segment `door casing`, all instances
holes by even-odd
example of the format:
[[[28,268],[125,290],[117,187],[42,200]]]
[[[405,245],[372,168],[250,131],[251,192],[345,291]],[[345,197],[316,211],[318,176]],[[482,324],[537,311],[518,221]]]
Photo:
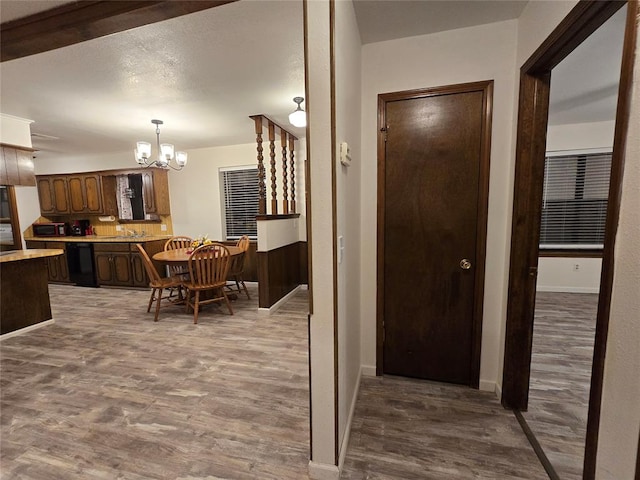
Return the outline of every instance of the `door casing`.
[[[543,173],[545,156],[551,70],[627,2],[628,6],[616,116],[609,198],[606,222],[590,392],[583,474],[583,480],[595,479],[597,446],[610,304],[613,280],[614,251],[620,204],[625,144],[628,133],[629,111],[637,26],[638,2],[612,0],[607,2],[583,1],[578,3],[521,68],[516,153],[516,162],[508,295],[502,401],[503,407],[521,410],[527,410],[530,370],[542,196]]]

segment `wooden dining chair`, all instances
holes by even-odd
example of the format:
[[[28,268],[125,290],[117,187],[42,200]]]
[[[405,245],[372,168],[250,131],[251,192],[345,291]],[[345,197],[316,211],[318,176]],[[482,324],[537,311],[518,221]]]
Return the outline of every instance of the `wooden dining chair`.
[[[184,248],[189,248],[194,240],[190,237],[186,236],[175,236],[170,238],[165,242],[164,251]],[[173,265],[168,267],[168,271],[170,276],[184,276],[185,280],[188,275],[188,271],[186,266],[182,265]]]
[[[245,259],[250,243],[248,235],[244,235],[237,241],[236,246],[242,250],[242,253],[232,257],[230,269],[227,279],[232,279],[226,283],[227,289],[234,292],[240,293],[244,291],[248,299],[251,299],[243,279],[243,275]]]
[[[179,276],[173,276],[162,278],[144,248],[139,242],[136,246],[142,258],[145,269],[150,280],[149,285],[152,289],[147,311],[150,312],[152,304],[155,300],[156,305],[154,321],[157,322],[160,308],[162,300],[167,300],[171,304],[183,304],[182,285],[183,279]],[[168,294],[163,296],[164,290],[168,290]],[[177,291],[178,298],[172,296]]]
[[[201,305],[216,302],[225,302],[232,316],[233,311],[225,290],[226,280],[230,265],[230,258],[229,250],[224,245],[217,243],[197,247],[191,254],[188,263],[189,278],[184,284],[187,290],[186,297],[186,307],[187,313],[191,307],[194,312],[194,324],[197,324],[199,309]],[[205,291],[210,292],[210,297],[202,299],[200,294]]]

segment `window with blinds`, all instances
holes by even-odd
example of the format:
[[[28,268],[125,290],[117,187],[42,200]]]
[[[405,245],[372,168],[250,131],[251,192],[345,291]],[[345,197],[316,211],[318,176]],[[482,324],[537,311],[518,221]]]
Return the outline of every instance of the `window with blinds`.
[[[612,155],[608,153],[577,154],[546,157],[545,163],[543,201],[540,244],[540,249],[599,249],[603,247]]]
[[[248,235],[250,239],[257,239],[257,229],[256,216],[258,212],[258,168],[245,168],[243,169],[226,169],[220,173],[224,200],[224,214],[225,236],[227,240],[237,240],[243,235]]]

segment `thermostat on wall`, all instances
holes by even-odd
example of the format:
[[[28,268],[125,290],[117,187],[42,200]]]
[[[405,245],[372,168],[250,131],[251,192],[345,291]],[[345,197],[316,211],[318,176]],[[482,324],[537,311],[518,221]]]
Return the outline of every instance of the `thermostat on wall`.
[[[340,161],[343,165],[347,166],[350,166],[351,162],[351,157],[349,147],[347,143],[348,142],[341,142],[340,147]]]

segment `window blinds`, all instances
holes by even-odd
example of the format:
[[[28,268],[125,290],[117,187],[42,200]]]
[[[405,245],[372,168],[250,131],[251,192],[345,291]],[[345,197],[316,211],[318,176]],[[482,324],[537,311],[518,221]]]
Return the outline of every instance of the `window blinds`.
[[[223,185],[226,240],[234,240],[238,239],[243,235],[247,235],[252,239],[257,239],[257,231],[256,216],[258,213],[258,172],[257,168],[246,169],[226,170],[221,172]]]
[[[611,165],[611,153],[598,153],[596,154],[580,154],[557,156],[548,156],[545,161],[542,219],[541,228],[540,249],[574,249],[603,248],[604,235]]]

